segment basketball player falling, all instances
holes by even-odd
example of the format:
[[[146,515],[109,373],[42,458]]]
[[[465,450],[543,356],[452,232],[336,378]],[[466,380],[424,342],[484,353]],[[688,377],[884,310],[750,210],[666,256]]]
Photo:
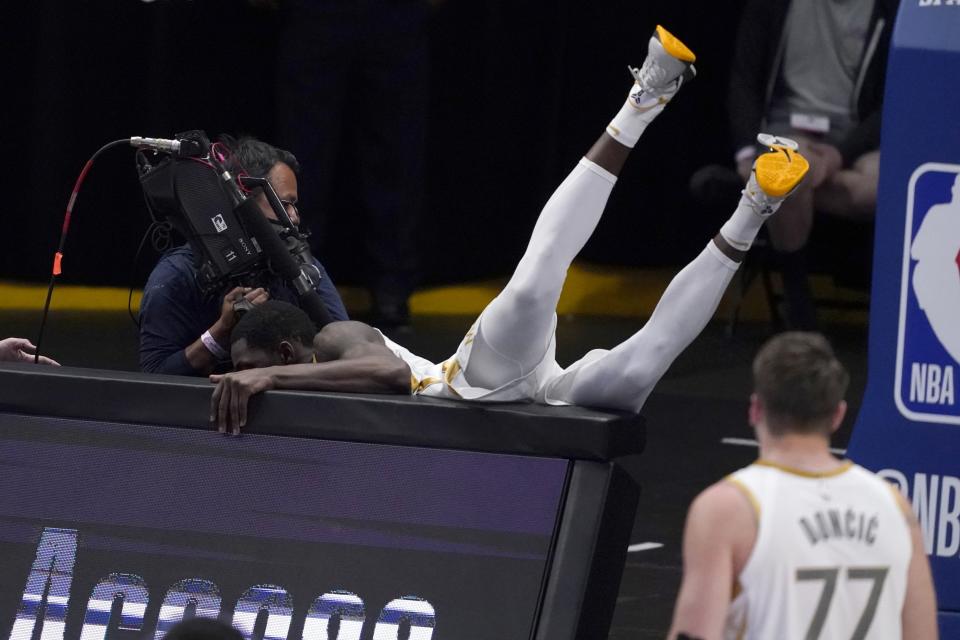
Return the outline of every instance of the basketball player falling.
[[[704,250],[673,279],[646,325],[626,341],[610,350],[593,350],[566,369],[555,362],[556,309],[567,270],[596,227],[624,162],[647,128],[685,83],[695,76],[693,52],[659,25],[648,43],[648,54],[640,69],[630,68],[634,83],[626,101],[602,135],[546,203],[535,226],[528,247],[504,290],[483,310],[452,357],[439,365],[420,358],[361,322],[333,322],[315,335],[302,315],[299,333],[289,326],[296,313],[277,302],[259,306],[244,317],[231,336],[231,355],[237,372],[210,378],[216,384],[210,414],[221,430],[236,433],[247,421],[247,401],[252,394],[271,389],[412,393],[428,396],[481,401],[533,401],[556,405],[569,404],[639,412],[651,390],[680,352],[698,335],[714,313],[724,291],[763,224],[802,180],[809,167],[791,140],[760,134],[757,139],[771,150],[758,158],[735,212]]]

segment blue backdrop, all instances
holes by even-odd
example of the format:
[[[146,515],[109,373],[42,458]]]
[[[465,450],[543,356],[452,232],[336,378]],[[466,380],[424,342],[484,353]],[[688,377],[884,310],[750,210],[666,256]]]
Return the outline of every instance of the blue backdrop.
[[[907,0],[902,3],[894,33],[887,74],[870,319],[869,380],[849,449],[851,457],[896,483],[912,501],[923,528],[926,548],[931,560],[938,594],[942,638],[960,638],[960,408],[956,396],[956,373],[960,366],[957,346],[960,342],[960,196],[960,126],[960,85],[955,74],[960,65],[960,6],[939,0]]]

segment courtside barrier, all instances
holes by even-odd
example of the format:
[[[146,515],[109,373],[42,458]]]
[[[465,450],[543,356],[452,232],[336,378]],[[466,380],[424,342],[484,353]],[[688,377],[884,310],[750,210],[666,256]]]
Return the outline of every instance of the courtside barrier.
[[[643,451],[643,418],[568,407],[467,404],[415,397],[288,392],[269,392],[252,400],[250,424],[241,438],[218,435],[208,422],[211,383],[202,380],[107,371],[11,364],[0,368],[0,638],[158,638],[183,616],[202,615],[232,622],[248,638],[367,640],[389,638],[475,640],[496,638],[554,640],[607,637],[637,503],[638,487],[614,459]]]

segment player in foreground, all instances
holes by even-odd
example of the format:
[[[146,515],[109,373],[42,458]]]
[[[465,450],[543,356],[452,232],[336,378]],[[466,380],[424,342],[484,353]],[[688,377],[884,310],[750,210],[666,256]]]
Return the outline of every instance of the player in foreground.
[[[599,220],[623,164],[645,130],[686,81],[694,77],[694,53],[661,27],[657,27],[641,69],[630,69],[635,81],[627,100],[596,143],[549,199],[536,224],[528,247],[504,290],[489,304],[465,336],[454,356],[437,365],[418,357],[363,323],[344,322],[328,324],[314,339],[294,340],[290,334],[264,339],[267,333],[253,325],[277,322],[258,310],[251,311],[232,336],[231,355],[237,372],[210,378],[217,383],[210,416],[222,430],[237,432],[246,422],[246,402],[251,394],[274,388],[342,391],[415,393],[428,396],[489,401],[532,401],[560,405],[567,404],[637,411],[674,359],[699,334],[713,314],[732,277],[763,224],[802,180],[809,166],[792,141],[761,135],[758,139],[772,150],[759,157],[736,211],[706,248],[672,280],[646,326],[613,350],[593,350],[564,370],[554,361],[556,309],[568,267],[590,237]]]
[[[684,572],[669,638],[824,639],[833,638],[929,640],[937,638],[935,591],[918,524],[907,501],[891,484],[851,462],[838,460],[829,452],[829,438],[843,420],[848,375],[821,334],[794,332],[777,335],[763,346],[753,362],[754,392],[750,398],[749,418],[760,444],[760,460],[705,490],[690,506],[683,543]]]

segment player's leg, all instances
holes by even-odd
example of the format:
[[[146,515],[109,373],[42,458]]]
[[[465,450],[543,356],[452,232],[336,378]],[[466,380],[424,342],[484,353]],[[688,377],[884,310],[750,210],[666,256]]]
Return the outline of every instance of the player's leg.
[[[589,238],[598,222],[624,162],[643,132],[685,81],[693,77],[693,53],[659,26],[648,44],[648,54],[640,70],[631,69],[635,82],[624,105],[599,139],[549,199],[538,219],[528,246],[508,284],[481,314],[464,376],[472,386],[494,388],[531,372],[543,358],[553,334],[556,308],[568,267]]]
[[[799,143],[799,151],[812,163],[811,179],[805,181],[780,209],[776,217],[771,220],[767,229],[772,252],[769,259],[780,273],[783,287],[784,309],[788,326],[795,329],[813,330],[816,326],[816,310],[809,278],[809,270],[807,262],[807,246],[813,226],[814,216],[814,187],[822,181],[818,165],[819,155],[816,144],[804,133],[793,130],[785,134]]]
[[[648,322],[639,332],[610,351],[595,350],[567,369],[544,389],[546,401],[636,411],[640,409],[652,389],[676,357],[700,332],[712,316],[727,286],[762,225],[801,181],[809,166],[804,158],[794,151],[786,139],[762,137],[762,141],[773,149],[758,158],[736,211],[706,248],[671,281]]]
[[[801,133],[787,130],[788,132],[776,131],[777,135],[785,135],[798,144],[798,151],[811,162],[812,166],[810,179],[799,185],[788,201],[784,202],[775,218],[770,220],[767,226],[767,231],[773,248],[780,252],[787,253],[799,251],[806,246],[812,229],[814,208],[813,207],[814,182],[818,179],[818,155],[809,138]]]

